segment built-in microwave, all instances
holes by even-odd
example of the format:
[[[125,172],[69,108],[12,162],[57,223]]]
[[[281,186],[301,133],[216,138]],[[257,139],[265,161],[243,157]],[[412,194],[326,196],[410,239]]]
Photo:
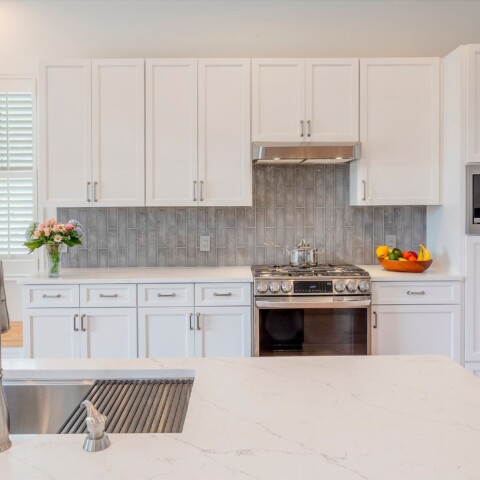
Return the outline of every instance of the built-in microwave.
[[[480,235],[480,164],[469,164],[466,168],[466,211],[467,215],[466,222],[466,233],[472,235]]]

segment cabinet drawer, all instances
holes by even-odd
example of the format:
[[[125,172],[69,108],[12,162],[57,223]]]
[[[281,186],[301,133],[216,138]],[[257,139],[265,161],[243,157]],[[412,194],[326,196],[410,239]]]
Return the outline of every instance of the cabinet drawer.
[[[211,283],[207,284],[195,284],[195,306],[209,306],[232,305],[232,306],[251,305],[251,287],[249,283],[242,284],[240,283]]]
[[[23,289],[23,304],[24,308],[40,308],[63,307],[79,307],[79,285],[42,285],[38,286],[26,285]]]
[[[372,303],[380,305],[383,304],[460,304],[460,282],[372,282]]]
[[[194,306],[194,288],[193,284],[138,284],[139,305],[140,307],[161,306],[173,306],[177,307],[184,306]]]
[[[80,285],[80,307],[136,307],[136,288],[135,284],[100,284],[96,285]]]

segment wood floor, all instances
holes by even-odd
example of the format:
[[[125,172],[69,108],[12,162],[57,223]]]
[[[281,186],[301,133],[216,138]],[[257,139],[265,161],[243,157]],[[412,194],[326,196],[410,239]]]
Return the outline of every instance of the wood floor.
[[[10,331],[3,335],[1,340],[2,344],[2,348],[5,347],[9,347],[18,348],[23,346],[23,322],[16,322],[12,321],[10,324]]]

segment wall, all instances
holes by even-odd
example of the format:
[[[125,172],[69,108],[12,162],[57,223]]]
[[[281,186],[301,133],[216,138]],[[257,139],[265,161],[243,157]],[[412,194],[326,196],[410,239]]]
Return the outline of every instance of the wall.
[[[0,5],[0,73],[32,73],[37,71],[39,58],[139,57],[198,57],[327,56],[443,56],[460,44],[480,43],[480,30],[477,25],[480,14],[480,2],[466,0],[174,0],[1,0]]]
[[[397,234],[397,245],[404,250],[418,249],[418,243],[425,243],[426,231],[426,207],[349,207],[348,165],[332,166],[317,165],[296,167],[255,166],[253,187],[254,207],[128,208],[60,208],[57,212],[59,221],[66,222],[72,218],[80,221],[86,230],[83,245],[69,250],[62,261],[65,267],[126,267],[247,265],[270,263],[283,264],[288,261],[283,248],[267,247],[263,243],[295,245],[304,237],[312,245],[325,250],[318,260],[322,263],[343,263],[374,264],[374,248],[384,242],[384,234]],[[209,235],[211,239],[211,252],[199,252],[199,235]]]

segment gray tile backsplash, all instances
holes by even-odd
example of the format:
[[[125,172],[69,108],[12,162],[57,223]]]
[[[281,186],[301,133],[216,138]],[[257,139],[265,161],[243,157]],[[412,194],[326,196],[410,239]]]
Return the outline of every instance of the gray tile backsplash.
[[[82,245],[68,250],[62,260],[65,267],[75,268],[96,267],[142,267],[246,265],[270,263],[284,264],[289,260],[283,248],[264,245],[265,243],[295,245],[303,238],[324,251],[319,257],[320,262],[336,263],[372,264],[376,262],[374,252],[377,245],[385,243],[385,235],[397,235],[397,247],[407,250],[414,249],[426,240],[426,206],[399,206],[353,207],[349,205],[348,165],[326,166],[254,166],[253,197],[254,207],[143,207],[121,208],[59,208],[57,212],[59,221],[65,222],[73,217],[83,224],[85,233]],[[210,235],[211,247],[210,252],[199,252],[199,235]]]

